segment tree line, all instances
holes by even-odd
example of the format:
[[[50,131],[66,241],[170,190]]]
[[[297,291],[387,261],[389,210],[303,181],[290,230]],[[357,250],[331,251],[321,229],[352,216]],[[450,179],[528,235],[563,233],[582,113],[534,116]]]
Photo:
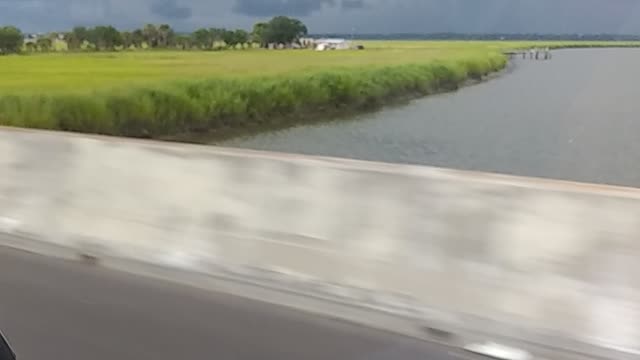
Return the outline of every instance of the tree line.
[[[13,26],[0,27],[0,54],[40,51],[44,52],[52,50],[56,41],[65,41],[67,50],[76,51],[111,51],[136,48],[198,50],[215,50],[235,48],[244,48],[256,46],[265,48],[272,44],[287,46],[296,43],[303,37],[308,35],[308,29],[300,20],[283,16],[278,16],[267,22],[261,22],[254,25],[251,32],[242,29],[208,28],[200,28],[191,33],[178,33],[168,24],[155,25],[147,24],[142,28],[129,31],[121,31],[110,25],[90,27],[78,26],[67,32],[52,32],[43,36],[33,37],[25,37],[21,30]]]

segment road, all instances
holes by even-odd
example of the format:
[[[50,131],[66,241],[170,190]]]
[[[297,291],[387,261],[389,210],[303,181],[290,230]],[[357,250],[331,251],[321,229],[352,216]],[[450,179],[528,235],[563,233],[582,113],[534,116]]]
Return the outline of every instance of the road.
[[[353,359],[371,360],[394,359],[448,360],[458,357],[447,348],[335,320],[331,320],[286,308],[224,294],[205,291],[110,270],[15,251],[0,247],[0,327],[6,334],[21,359],[109,360],[142,359],[195,359],[330,360]]]

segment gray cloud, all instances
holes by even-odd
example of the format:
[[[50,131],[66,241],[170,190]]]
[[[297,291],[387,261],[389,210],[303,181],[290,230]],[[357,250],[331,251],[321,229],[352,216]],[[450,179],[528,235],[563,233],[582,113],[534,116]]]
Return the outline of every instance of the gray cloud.
[[[346,10],[350,10],[361,9],[365,8],[367,5],[364,0],[342,0],[341,7]]]
[[[28,32],[64,30],[79,24],[84,25],[112,24],[120,28],[130,29],[151,22],[165,22],[184,32],[200,27],[250,28],[260,18],[282,15],[299,17],[305,22],[312,33],[351,33],[388,33],[411,32],[418,33],[445,32],[566,33],[615,33],[640,34],[640,0],[283,0],[0,0],[0,25],[13,24]]]
[[[256,17],[264,17],[281,15],[298,16],[304,17],[309,16],[313,13],[321,10],[325,5],[334,6],[336,0],[236,0],[234,11],[239,14]]]
[[[166,19],[171,19],[182,20],[190,18],[192,15],[192,11],[190,7],[179,6],[176,2],[176,0],[157,0],[151,4],[150,9],[152,13],[157,15]]]

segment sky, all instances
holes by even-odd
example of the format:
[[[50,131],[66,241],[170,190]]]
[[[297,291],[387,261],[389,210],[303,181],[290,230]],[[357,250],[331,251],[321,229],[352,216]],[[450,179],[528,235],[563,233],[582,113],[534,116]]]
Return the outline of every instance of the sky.
[[[26,32],[63,31],[77,25],[89,25],[109,24],[125,29],[137,28],[146,23],[167,23],[182,31],[189,31],[201,27],[249,28],[256,22],[278,15],[286,15],[299,18],[307,24],[311,33],[422,33],[445,32],[478,33],[581,33],[640,34],[640,0],[0,0],[0,25],[16,25]]]

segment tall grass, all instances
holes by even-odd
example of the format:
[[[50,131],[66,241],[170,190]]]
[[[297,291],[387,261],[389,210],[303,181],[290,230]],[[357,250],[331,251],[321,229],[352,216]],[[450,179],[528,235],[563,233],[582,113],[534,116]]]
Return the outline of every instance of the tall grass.
[[[309,51],[233,51],[213,53],[195,52],[135,52],[80,54],[58,54],[0,57],[0,125],[63,130],[135,137],[170,138],[182,134],[212,133],[221,136],[287,125],[313,117],[320,117],[373,108],[399,98],[420,96],[455,89],[468,79],[475,79],[504,67],[507,61],[501,51],[533,47],[565,48],[569,47],[638,46],[637,42],[556,42],[384,41],[365,42],[366,51],[346,51],[318,53]]]
[[[215,132],[221,133],[248,127],[266,127],[276,125],[286,119],[328,112],[332,113],[370,108],[383,104],[400,96],[415,96],[455,89],[470,78],[477,78],[505,67],[506,59],[500,53],[487,53],[483,55],[448,61],[434,61],[423,64],[388,65],[373,65],[360,68],[333,68],[305,73],[274,76],[225,78],[206,80],[191,80],[131,89],[126,91],[107,90],[82,93],[68,93],[31,95],[30,94],[0,96],[0,124],[23,127],[64,130],[124,136],[158,138],[186,133]]]

